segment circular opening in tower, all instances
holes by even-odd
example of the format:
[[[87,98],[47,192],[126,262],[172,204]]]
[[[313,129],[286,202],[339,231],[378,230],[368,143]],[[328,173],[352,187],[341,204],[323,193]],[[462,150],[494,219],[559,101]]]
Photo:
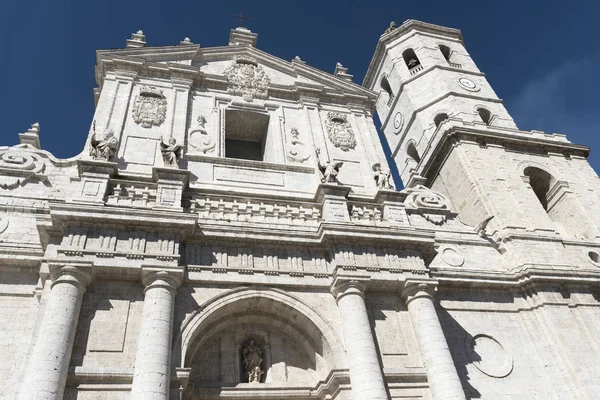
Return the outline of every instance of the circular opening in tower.
[[[598,264],[600,263],[600,257],[598,253],[594,251],[590,251],[589,250],[588,255],[590,259],[593,263]]]

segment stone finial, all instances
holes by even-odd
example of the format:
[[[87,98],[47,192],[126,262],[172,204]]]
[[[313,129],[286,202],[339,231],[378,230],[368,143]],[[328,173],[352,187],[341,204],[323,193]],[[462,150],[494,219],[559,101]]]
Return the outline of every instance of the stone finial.
[[[302,60],[299,56],[294,56],[296,57],[292,60],[296,62],[305,64],[306,62]]]
[[[146,37],[142,30],[138,30],[136,33],[132,33],[132,35],[131,39],[127,39],[126,43],[126,47],[129,48],[138,48],[145,47],[146,45]]]
[[[351,81],[354,75],[348,74],[348,68],[344,67],[343,66],[340,62],[336,62],[336,67],[334,73],[335,76],[342,79],[347,81]]]
[[[256,45],[258,34],[251,32],[248,28],[242,27],[238,27],[230,30],[229,44],[230,46],[241,45],[249,45],[256,48]]]
[[[38,149],[41,149],[39,137],[40,125],[37,121],[36,123],[32,124],[30,128],[24,133],[19,133],[20,144],[27,144]]]
[[[190,39],[189,37],[185,37],[181,42],[180,40],[180,45],[184,45],[193,44]]]

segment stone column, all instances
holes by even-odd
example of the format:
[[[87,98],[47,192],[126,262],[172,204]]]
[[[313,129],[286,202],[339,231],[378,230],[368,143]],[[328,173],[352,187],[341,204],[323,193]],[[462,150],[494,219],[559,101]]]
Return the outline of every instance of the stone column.
[[[40,326],[38,336],[30,357],[22,385],[19,398],[25,400],[59,400],[63,397],[75,334],[82,301],[87,286],[91,281],[92,276],[89,266],[59,265],[50,265],[50,274],[52,281],[50,294]]]
[[[171,368],[171,352],[175,294],[182,280],[182,270],[172,271],[168,268],[164,269],[149,269],[143,268],[142,281],[145,287],[145,293],[142,319],[137,348],[131,395],[131,400],[167,400],[169,395]]]
[[[417,337],[433,400],[465,400],[465,395],[442,329],[435,307],[433,297],[434,284],[430,283],[414,282],[407,282],[402,291],[402,296],[406,303],[411,320]]]
[[[332,287],[332,292],[336,298],[341,313],[344,344],[350,371],[350,378],[354,400],[384,400],[388,399],[376,349],[367,312],[364,297],[365,285],[359,280],[341,280],[337,278]]]

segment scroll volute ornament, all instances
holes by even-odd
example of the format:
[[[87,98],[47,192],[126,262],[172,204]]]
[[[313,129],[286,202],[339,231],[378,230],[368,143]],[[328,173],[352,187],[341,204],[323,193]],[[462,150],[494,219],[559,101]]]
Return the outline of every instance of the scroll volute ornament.
[[[406,210],[408,214],[415,213],[421,215],[428,221],[436,225],[443,225],[451,214],[451,203],[446,197],[422,185],[417,185],[416,187],[403,189],[403,192],[408,194],[405,201]]]
[[[132,116],[135,122],[145,128],[150,128],[154,126],[159,126],[164,122],[166,117],[167,101],[162,90],[149,86],[143,86],[136,98],[133,105]]]
[[[351,124],[347,121],[347,117],[345,114],[336,112],[329,112],[327,115],[326,125],[328,137],[333,145],[345,152],[355,148],[357,143]]]

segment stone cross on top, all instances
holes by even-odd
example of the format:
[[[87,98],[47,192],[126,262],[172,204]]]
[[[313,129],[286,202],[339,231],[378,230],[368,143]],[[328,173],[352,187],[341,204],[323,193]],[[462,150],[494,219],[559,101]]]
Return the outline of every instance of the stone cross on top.
[[[247,21],[251,18],[244,15],[241,12],[236,15],[233,15],[233,17],[239,20],[239,26],[242,27],[244,26],[245,21]]]

